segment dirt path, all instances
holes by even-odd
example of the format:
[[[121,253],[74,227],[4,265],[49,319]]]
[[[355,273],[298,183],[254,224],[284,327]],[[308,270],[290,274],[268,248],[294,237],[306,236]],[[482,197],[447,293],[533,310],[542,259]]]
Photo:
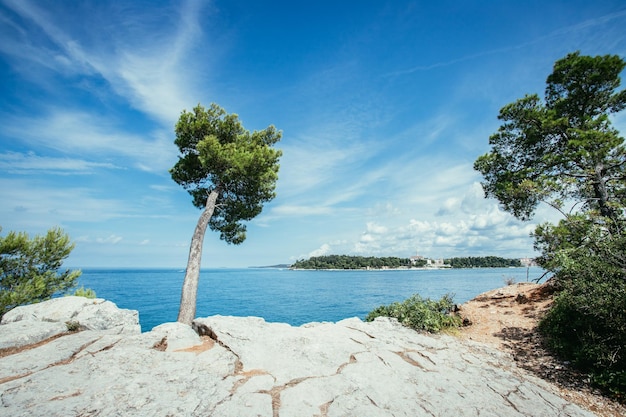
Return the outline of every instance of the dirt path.
[[[461,330],[460,337],[493,345],[511,354],[521,367],[558,386],[562,393],[563,397],[578,405],[586,408],[602,417],[619,417],[626,416],[626,407],[601,395],[598,391],[589,386],[587,377],[571,369],[568,364],[558,360],[543,348],[540,336],[536,329],[539,320],[552,304],[553,293],[549,284],[519,283],[484,293],[461,306],[460,314],[471,323]]]

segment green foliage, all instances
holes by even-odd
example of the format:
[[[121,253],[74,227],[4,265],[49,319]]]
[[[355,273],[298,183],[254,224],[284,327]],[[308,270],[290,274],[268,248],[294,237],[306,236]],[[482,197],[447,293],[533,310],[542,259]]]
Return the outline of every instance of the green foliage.
[[[94,290],[80,286],[82,287],[76,289],[73,295],[92,299],[96,298],[96,293]]]
[[[556,274],[561,290],[556,297],[552,308],[540,324],[540,331],[545,335],[548,345],[563,358],[569,360],[582,371],[589,373],[596,384],[622,399],[626,399],[626,283],[624,250],[626,239],[623,234],[617,239],[591,240],[575,248],[568,248],[555,255],[555,262],[559,262],[560,268]]]
[[[495,268],[510,267],[520,267],[521,263],[519,259],[510,259],[493,256],[487,256],[485,257],[458,257],[444,260],[444,263],[449,265],[454,268],[480,268],[491,267]]]
[[[426,266],[427,264],[427,260],[425,259],[417,259],[411,262],[411,264],[412,267],[420,268]]]
[[[363,269],[370,268],[374,269],[387,268],[414,267],[424,267],[428,262],[424,259],[420,259],[413,263],[408,258],[388,257],[370,257],[339,255],[326,255],[324,256],[312,257],[306,260],[298,260],[292,266],[293,268],[304,269]],[[475,257],[453,258],[445,260],[445,265],[450,265],[454,268],[495,267],[517,267],[521,266],[519,259],[509,259],[492,256],[485,257]]]
[[[435,301],[428,298],[424,299],[420,296],[416,294],[401,303],[397,302],[391,304],[387,306],[380,306],[369,313],[366,317],[366,321],[372,321],[377,317],[390,317],[395,318],[402,324],[413,329],[423,331],[434,333],[459,327],[463,324],[460,317],[452,313],[454,309],[453,296],[449,294],[444,295],[440,300]]]
[[[610,55],[591,57],[573,53],[556,62],[552,73],[547,79],[544,105],[537,95],[529,95],[503,108],[498,117],[505,122],[490,139],[491,152],[478,158],[474,166],[484,177],[483,187],[487,196],[497,198],[504,209],[523,220],[531,219],[539,202],[545,202],[560,211],[564,218],[555,225],[547,223],[537,226],[534,233],[535,247],[542,254],[536,260],[545,269],[553,273],[553,281],[559,290],[554,305],[539,326],[548,344],[557,353],[591,375],[594,382],[623,400],[626,393],[626,262],[626,150],[623,139],[611,125],[610,116],[626,108],[626,90],[617,91],[621,81],[619,76],[626,64],[619,56]],[[571,203],[570,210],[565,209],[565,202]]]
[[[292,265],[292,268],[305,269],[358,269],[375,268],[373,269],[387,268],[410,267],[412,262],[408,258],[388,257],[370,257],[339,255],[325,255],[327,256],[312,257],[307,260],[299,260]]]
[[[69,332],[76,332],[80,330],[81,328],[81,326],[79,322],[77,321],[68,321],[65,323]]]
[[[604,217],[613,218],[620,211],[614,206],[626,204],[626,166],[623,162],[626,154],[619,132],[612,128],[609,115],[626,107],[626,91],[614,91],[620,84],[619,75],[626,64],[617,56],[588,57],[573,53],[555,63],[553,74],[547,78],[545,105],[537,95],[529,95],[502,108],[498,117],[505,122],[489,140],[493,150],[477,159],[474,166],[484,177],[483,187],[487,196],[497,198],[505,210],[526,221],[532,217],[538,204],[543,201],[562,211],[564,202],[573,201],[580,210],[596,211]]]
[[[207,202],[207,198],[212,191],[217,191],[219,195],[216,204],[215,211],[208,224],[211,230],[220,232],[220,238],[228,243],[239,244],[245,240],[246,225],[241,222],[250,220],[260,214],[264,203],[273,199],[279,168],[278,160],[283,152],[272,147],[281,139],[281,133],[272,126],[260,131],[250,132],[244,129],[236,114],[228,114],[215,103],[207,109],[198,104],[191,112],[183,111],[175,128],[176,136],[175,142],[181,154],[178,161],[170,171],[173,180],[184,187],[193,198],[193,204],[199,208],[204,208]]]
[[[22,305],[43,301],[51,298],[54,294],[66,292],[76,285],[76,281],[81,274],[81,271],[60,270],[64,259],[68,257],[74,247],[68,236],[60,228],[53,228],[44,236],[36,236],[32,239],[25,233],[10,232],[4,237],[0,237],[0,317],[13,308]]]

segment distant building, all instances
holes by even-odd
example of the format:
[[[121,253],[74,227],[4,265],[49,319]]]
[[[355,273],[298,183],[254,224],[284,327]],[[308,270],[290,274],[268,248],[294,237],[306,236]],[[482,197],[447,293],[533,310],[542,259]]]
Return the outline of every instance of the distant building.
[[[446,265],[443,258],[437,259],[433,259],[427,258],[418,254],[409,258],[412,265],[419,263],[421,264],[424,263],[425,267],[434,268],[443,268],[450,267],[450,265]]]
[[[535,259],[526,257],[527,258],[520,258],[520,262],[522,266],[527,267],[534,266],[538,266],[538,265]]]
[[[423,261],[425,259],[424,257],[420,255],[415,255],[417,256],[412,256],[409,258],[412,265],[416,264],[419,261]]]
[[[434,267],[436,268],[443,267],[445,266],[444,261],[441,257],[440,259],[427,259],[427,266],[430,267]]]

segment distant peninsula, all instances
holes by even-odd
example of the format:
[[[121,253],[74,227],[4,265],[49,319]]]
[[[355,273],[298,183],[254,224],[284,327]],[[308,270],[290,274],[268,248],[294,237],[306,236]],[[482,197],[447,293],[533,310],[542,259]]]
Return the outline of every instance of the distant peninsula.
[[[324,256],[312,257],[306,260],[299,260],[290,266],[293,269],[312,269],[316,270],[327,269],[352,270],[385,269],[438,268],[487,268],[518,267],[525,266],[520,259],[491,256],[479,257],[458,257],[447,259],[432,259],[416,256],[408,258],[392,257],[371,257],[340,255],[326,255]]]

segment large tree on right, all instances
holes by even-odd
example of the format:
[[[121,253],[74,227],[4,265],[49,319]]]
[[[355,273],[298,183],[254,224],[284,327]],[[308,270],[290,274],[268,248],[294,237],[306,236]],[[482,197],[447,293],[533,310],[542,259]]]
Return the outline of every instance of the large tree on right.
[[[487,196],[497,198],[505,209],[520,219],[526,220],[531,218],[539,202],[546,202],[567,215],[574,211],[564,211],[564,204],[571,203],[577,212],[586,211],[596,213],[607,219],[616,219],[622,215],[626,196],[626,172],[624,140],[612,126],[610,115],[626,108],[626,91],[616,91],[620,84],[620,75],[626,64],[620,57],[612,55],[591,57],[582,56],[576,51],[555,63],[553,73],[548,77],[544,103],[537,94],[528,95],[502,108],[498,118],[504,122],[489,140],[492,151],[478,158],[474,166],[484,177],[483,187]]]
[[[611,116],[626,108],[626,90],[620,90],[620,75],[626,64],[618,55],[584,56],[576,51],[557,61],[547,80],[544,101],[536,94],[528,95],[502,108],[498,117],[503,122],[497,132],[490,137],[491,151],[477,159],[473,167],[483,175],[483,186],[486,196],[496,198],[504,209],[523,221],[531,219],[540,203],[545,203],[560,211],[564,217],[556,224],[541,224],[534,230],[535,247],[540,253],[538,260],[542,267],[552,273],[559,290],[554,305],[540,325],[548,343],[556,352],[589,374],[594,382],[622,398],[626,393],[626,244],[626,152],[624,140],[613,126]]]

